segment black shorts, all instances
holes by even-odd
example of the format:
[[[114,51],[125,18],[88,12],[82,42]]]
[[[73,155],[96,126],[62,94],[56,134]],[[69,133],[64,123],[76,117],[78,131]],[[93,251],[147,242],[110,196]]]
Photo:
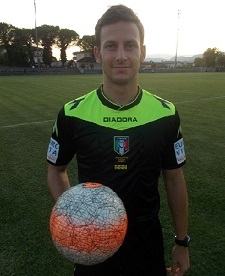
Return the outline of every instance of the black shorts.
[[[166,276],[166,268],[164,258],[164,254],[163,237],[162,232],[161,225],[158,218],[155,218],[149,221],[140,222],[133,225],[129,225],[127,234],[123,244],[118,251],[111,257],[105,261],[99,264],[91,266],[77,265],[75,267],[74,275],[77,276],[146,276],[157,276]]]

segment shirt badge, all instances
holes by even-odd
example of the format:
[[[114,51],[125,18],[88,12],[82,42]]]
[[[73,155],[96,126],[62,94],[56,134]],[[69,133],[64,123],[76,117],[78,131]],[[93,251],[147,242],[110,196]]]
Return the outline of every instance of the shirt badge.
[[[120,155],[122,156],[122,155],[126,154],[129,150],[129,136],[114,136],[114,151]]]

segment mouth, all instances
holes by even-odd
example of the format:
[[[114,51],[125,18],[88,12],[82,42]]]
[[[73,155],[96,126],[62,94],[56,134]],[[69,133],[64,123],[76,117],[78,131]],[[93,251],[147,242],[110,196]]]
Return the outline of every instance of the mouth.
[[[114,68],[121,69],[126,69],[131,67],[127,65],[116,65],[112,67]]]

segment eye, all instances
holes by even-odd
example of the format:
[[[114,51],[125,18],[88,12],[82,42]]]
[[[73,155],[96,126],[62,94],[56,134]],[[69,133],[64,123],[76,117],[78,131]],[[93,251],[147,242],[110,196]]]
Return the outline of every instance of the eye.
[[[105,46],[106,49],[111,50],[115,50],[116,48],[116,44],[114,43],[107,43]]]
[[[131,50],[135,49],[137,46],[134,42],[128,42],[126,45],[126,49]]]
[[[128,43],[127,46],[128,47],[132,48],[133,46],[134,48],[134,44],[132,43]]]

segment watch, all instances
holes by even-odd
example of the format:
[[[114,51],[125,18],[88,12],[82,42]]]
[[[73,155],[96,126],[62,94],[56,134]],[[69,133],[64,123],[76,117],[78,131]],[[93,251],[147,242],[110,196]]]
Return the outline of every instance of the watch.
[[[180,246],[188,247],[191,241],[191,240],[190,236],[186,236],[185,239],[181,240],[178,239],[176,235],[175,237],[175,243]]]

